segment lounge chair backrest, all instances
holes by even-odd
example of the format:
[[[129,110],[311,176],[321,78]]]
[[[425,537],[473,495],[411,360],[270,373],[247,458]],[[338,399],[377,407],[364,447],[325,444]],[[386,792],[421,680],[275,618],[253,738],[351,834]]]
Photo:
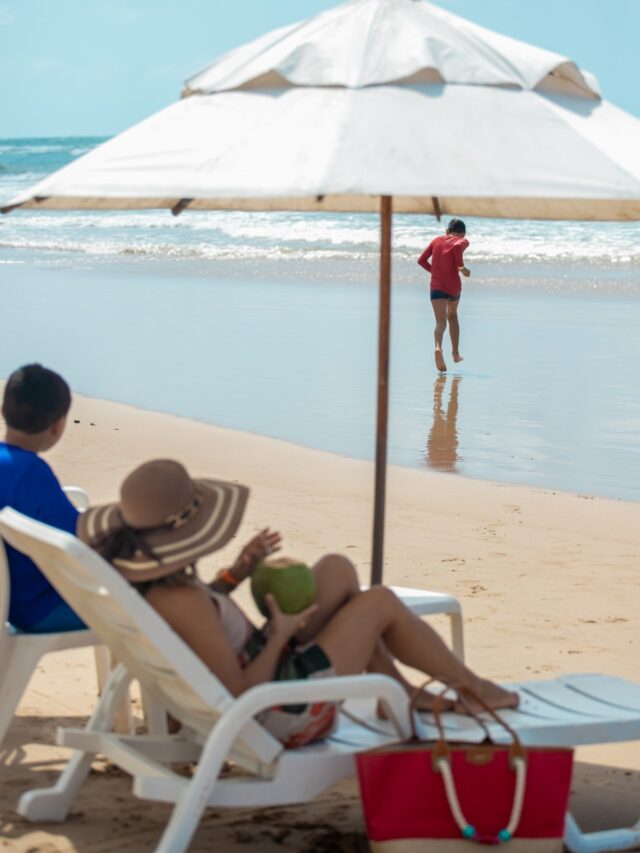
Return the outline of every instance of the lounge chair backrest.
[[[0,511],[0,535],[12,545],[29,556],[79,615],[110,648],[116,660],[122,662],[133,677],[173,716],[205,738],[222,713],[234,704],[234,698],[194,653],[131,585],[94,551],[73,536],[27,517],[9,508]],[[236,758],[242,763],[263,765],[272,762],[282,749],[281,745],[257,723],[251,722],[243,730],[233,749]]]

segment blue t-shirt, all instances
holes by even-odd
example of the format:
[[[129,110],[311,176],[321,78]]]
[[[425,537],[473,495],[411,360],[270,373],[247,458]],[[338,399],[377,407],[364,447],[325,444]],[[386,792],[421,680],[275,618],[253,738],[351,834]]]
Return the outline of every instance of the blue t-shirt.
[[[68,499],[50,466],[34,453],[0,441],[0,508],[8,506],[30,517],[70,533],[75,533],[78,512]],[[17,627],[29,631],[64,600],[29,558],[7,545],[11,589],[10,594],[9,621]]]

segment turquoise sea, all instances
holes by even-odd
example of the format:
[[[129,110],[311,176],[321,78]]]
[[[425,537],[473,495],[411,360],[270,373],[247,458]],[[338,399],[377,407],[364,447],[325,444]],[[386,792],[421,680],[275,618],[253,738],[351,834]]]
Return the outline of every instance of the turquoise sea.
[[[0,355],[1,377],[23,362],[37,359],[63,372],[78,392],[272,436],[354,457],[371,458],[374,450],[378,229],[376,216],[308,214],[186,213],[175,219],[167,211],[71,213],[18,211],[0,218],[0,297],[4,322]],[[392,462],[474,477],[639,501],[640,495],[640,229],[636,223],[550,223],[468,219],[467,265],[472,269],[460,309],[464,363],[438,378],[432,356],[432,319],[424,275],[414,259],[443,225],[428,217],[396,216],[394,226],[394,280],[389,455]],[[0,203],[100,142],[99,138],[0,140]]]

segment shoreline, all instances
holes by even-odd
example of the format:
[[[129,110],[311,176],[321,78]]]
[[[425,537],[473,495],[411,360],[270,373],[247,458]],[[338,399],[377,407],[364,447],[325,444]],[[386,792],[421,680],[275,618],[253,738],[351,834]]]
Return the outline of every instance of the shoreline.
[[[196,425],[224,433],[237,434],[252,439],[262,440],[302,451],[324,455],[328,458],[370,466],[372,481],[374,469],[374,451],[369,459],[329,449],[320,448],[297,441],[267,435],[256,430],[244,429],[213,423],[206,420],[155,409],[148,409],[125,402],[106,398],[95,398],[88,395],[73,392],[74,405],[76,400],[94,404],[116,407]],[[427,466],[419,467],[415,464],[387,462],[387,480],[392,469],[414,472],[419,477],[435,478],[437,482],[446,482],[451,479],[478,484],[484,484],[493,488],[511,488],[543,494],[562,495],[571,498],[617,504],[627,504],[640,507],[640,500],[594,494],[553,486],[535,486],[523,482],[502,480],[468,475],[462,472],[446,470],[439,471],[436,466]],[[53,460],[57,454],[61,455],[64,465],[65,454],[58,447],[49,454]],[[76,426],[70,412],[67,430],[72,429]],[[0,396],[6,382],[6,377],[0,377]],[[374,449],[375,437],[372,431],[371,444]],[[446,374],[446,378],[457,377],[454,373]],[[3,420],[0,414],[0,425]]]
[[[370,466],[371,478],[373,482],[375,461],[373,450],[370,459],[349,455],[340,451],[321,448],[295,441],[268,435],[260,432],[212,423],[205,420],[163,411],[145,408],[131,404],[105,398],[94,398],[89,395],[73,393],[73,401],[119,407],[137,412],[175,420],[181,423],[197,425],[227,434],[235,434],[245,437],[249,440],[255,439],[280,445],[283,450],[288,447],[328,457],[328,461],[334,458],[347,463],[352,462]],[[507,487],[532,493],[559,495],[589,501],[593,500],[607,504],[627,504],[640,507],[640,502],[619,497],[585,493],[559,487],[536,486],[525,483],[470,476],[463,473],[439,471],[433,468],[420,468],[415,465],[387,462],[387,481],[392,470],[413,472],[420,477],[432,478],[439,483],[446,482],[450,479],[459,479],[465,482],[483,484],[492,488],[502,488]],[[0,395],[6,381],[6,377],[0,377]],[[375,436],[372,432],[371,444],[373,449],[375,442]],[[59,448],[55,448],[49,455],[53,458]],[[373,512],[373,488],[371,494],[371,504]],[[446,374],[446,378],[454,377],[455,373]],[[120,429],[114,426],[115,432]],[[72,422],[71,412],[69,416]]]
[[[268,283],[251,278],[230,280],[181,274],[185,264],[122,264],[97,267],[90,261],[84,268],[27,264],[12,266],[0,289],[8,310],[0,374],[8,375],[15,365],[36,359],[55,366],[75,389],[99,398],[110,399],[331,451],[353,458],[372,458],[374,446],[377,304],[376,284],[288,277]],[[604,299],[601,294],[574,296],[532,289],[509,292],[469,286],[461,310],[463,363],[449,372],[444,390],[433,363],[432,312],[425,288],[414,283],[395,286],[391,339],[389,460],[407,467],[453,470],[464,476],[640,501],[640,489],[632,461],[640,461],[635,423],[640,423],[640,393],[634,372],[640,356],[640,298]],[[611,338],[606,349],[594,347],[594,341]]]
[[[637,680],[637,634],[640,504],[475,480],[390,465],[388,474],[385,580],[390,583],[446,591],[458,596],[463,606],[468,664],[487,676],[504,681],[539,679],[565,672],[602,672]],[[364,581],[368,575],[372,517],[373,463],[120,404],[75,395],[67,429],[59,445],[46,457],[63,483],[85,487],[94,503],[113,500],[124,476],[143,460],[161,456],[179,458],[192,474],[239,480],[251,486],[251,498],[238,537],[224,550],[202,561],[201,574],[209,579],[257,529],[269,525],[284,533],[284,552],[312,561],[326,551],[342,551],[354,560]],[[35,849],[56,853],[120,850],[136,853],[152,849],[169,810],[131,797],[130,779],[98,760],[69,819],[63,824],[31,825],[13,811],[19,794],[53,779],[68,751],[52,745],[56,725],[81,725],[95,702],[95,677],[90,650],[52,655],[41,662],[8,733],[0,773],[0,818],[3,828],[2,849],[23,853]],[[290,851],[340,850],[355,853],[362,849],[362,822],[355,784],[349,780],[306,806],[264,811],[208,810],[190,849]],[[640,743],[580,748],[574,783],[573,811],[588,830],[634,822],[640,793]],[[446,620],[441,616],[432,622],[448,638]],[[248,590],[240,590],[239,599],[250,610]]]
[[[254,281],[269,284],[279,281],[302,283],[310,279],[329,285],[352,284],[377,286],[379,258],[376,251],[369,249],[366,253],[328,250],[305,253],[267,251],[253,254],[245,247],[242,255],[215,255],[194,247],[182,246],[182,255],[177,246],[139,247],[117,251],[89,250],[75,246],[38,244],[15,245],[3,244],[0,238],[0,266],[40,266],[44,268],[92,269],[100,274],[134,269],[137,274],[164,276],[180,275],[188,278],[237,281]],[[557,296],[572,298],[605,299],[610,297],[613,288],[617,297],[628,299],[640,299],[640,264],[632,261],[613,262],[607,259],[571,259],[568,267],[566,258],[541,258],[474,258],[474,281],[465,282],[465,287],[490,293],[522,295],[542,289]],[[393,254],[393,284],[421,288],[425,283],[413,256],[397,247]]]

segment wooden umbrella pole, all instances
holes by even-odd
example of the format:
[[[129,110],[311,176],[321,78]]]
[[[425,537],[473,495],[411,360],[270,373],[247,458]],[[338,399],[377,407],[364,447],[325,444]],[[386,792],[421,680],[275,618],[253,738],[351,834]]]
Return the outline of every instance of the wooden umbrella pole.
[[[371,585],[381,584],[383,576],[384,529],[385,517],[388,416],[391,285],[392,206],[392,198],[388,196],[381,196],[380,217],[381,239],[378,356],[377,415],[373,538],[371,572]]]

